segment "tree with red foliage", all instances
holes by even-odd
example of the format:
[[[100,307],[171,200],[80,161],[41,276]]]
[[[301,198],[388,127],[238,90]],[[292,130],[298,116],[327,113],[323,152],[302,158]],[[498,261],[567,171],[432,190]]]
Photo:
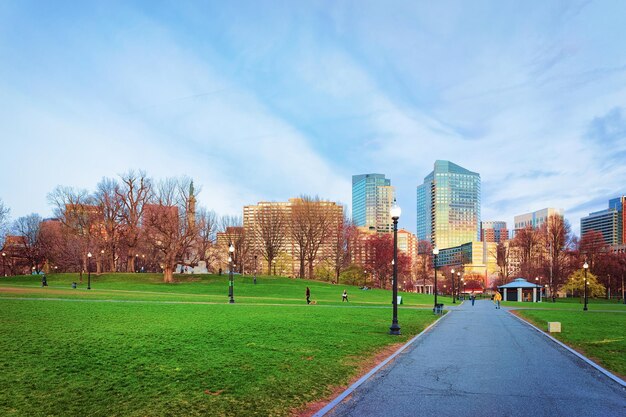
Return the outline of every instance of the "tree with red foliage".
[[[378,235],[374,235],[368,238],[365,244],[366,259],[365,266],[372,274],[378,282],[379,287],[386,288],[388,279],[392,277],[393,271],[393,267],[392,263],[393,257],[393,238],[391,234],[382,234]],[[398,276],[401,277],[410,275],[410,257],[402,252],[398,252]]]
[[[598,257],[607,252],[608,247],[601,232],[594,230],[590,230],[582,236],[578,244],[578,249],[582,258],[588,262],[589,267],[589,271],[595,273],[595,269]]]

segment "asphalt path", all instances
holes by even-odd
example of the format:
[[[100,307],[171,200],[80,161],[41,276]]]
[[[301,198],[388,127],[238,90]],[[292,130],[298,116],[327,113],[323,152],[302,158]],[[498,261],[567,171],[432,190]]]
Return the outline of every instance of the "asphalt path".
[[[348,397],[329,412],[326,416],[493,416],[567,416],[626,417],[626,389],[549,339],[512,316],[503,309],[497,310],[490,300],[477,300],[475,306],[468,302],[448,313],[437,326],[416,341],[393,361],[361,385]]]

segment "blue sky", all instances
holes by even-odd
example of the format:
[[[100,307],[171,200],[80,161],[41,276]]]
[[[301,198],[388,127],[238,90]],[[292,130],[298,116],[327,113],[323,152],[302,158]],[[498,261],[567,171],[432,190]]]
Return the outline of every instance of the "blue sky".
[[[243,205],[265,200],[282,201],[305,193],[351,205],[351,175],[365,173],[384,173],[391,179],[404,212],[399,225],[415,232],[415,188],[432,169],[435,159],[447,159],[482,175],[482,220],[505,220],[511,226],[514,215],[547,207],[561,207],[577,232],[581,215],[607,207],[608,199],[626,193],[626,30],[626,1],[448,1],[366,2],[362,1],[262,2],[80,2],[0,1],[0,198],[11,208],[13,218],[33,212],[52,215],[45,196],[59,183],[93,190],[101,178],[141,167],[154,177],[189,175],[202,187],[199,203],[221,214],[240,214]]]

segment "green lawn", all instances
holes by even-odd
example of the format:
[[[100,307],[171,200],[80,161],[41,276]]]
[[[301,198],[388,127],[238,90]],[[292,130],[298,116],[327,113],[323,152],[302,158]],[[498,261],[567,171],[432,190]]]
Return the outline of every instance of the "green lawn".
[[[76,275],[57,274],[49,277],[49,287],[40,289],[38,277],[0,278],[0,415],[15,416],[46,415],[75,416],[244,415],[289,415],[303,410],[308,403],[329,396],[334,386],[345,386],[362,368],[374,366],[373,356],[389,345],[405,342],[434,320],[431,310],[400,307],[399,319],[403,335],[396,338],[387,334],[391,321],[390,292],[379,290],[364,291],[346,285],[351,299],[349,306],[341,301],[342,286],[302,280],[261,277],[255,286],[249,278],[236,277],[235,305],[227,304],[227,277],[206,276],[202,278],[185,276],[178,285],[161,284],[159,274],[114,274],[92,277],[93,290],[86,291],[86,279],[76,291],[69,288]],[[430,305],[432,298],[406,293],[408,306]],[[307,306],[304,302],[304,289],[308,285],[318,305]],[[18,299],[14,297],[34,297],[38,299]]]
[[[521,302],[502,302],[502,306],[513,307],[523,309],[545,309],[568,310],[583,310],[584,305],[579,298],[558,298],[555,303],[545,299],[541,303]],[[590,311],[609,310],[622,311],[626,312],[626,305],[621,302],[614,299],[609,301],[609,300],[602,298],[590,299],[588,301],[588,308]]]
[[[161,274],[105,274],[98,276],[92,273],[91,290],[87,290],[87,277],[85,273],[81,284],[77,274],[53,274],[48,276],[48,287],[40,288],[40,278],[36,276],[24,276],[0,278],[0,297],[20,296],[18,297],[92,298],[154,300],[191,301],[223,303],[228,300],[228,275],[176,275],[177,284],[163,284]],[[320,304],[340,304],[342,291],[347,288],[351,305],[391,305],[391,296],[390,291],[376,289],[364,290],[352,286],[331,284],[322,282],[278,277],[259,276],[255,286],[251,276],[236,276],[234,290],[236,303],[246,303],[301,304],[305,302],[305,289],[308,285],[311,290],[311,299]],[[433,297],[429,295],[399,292],[405,305],[410,306],[428,307],[433,305]],[[450,306],[452,299],[448,297],[439,296],[438,301]],[[77,290],[71,290],[71,282],[79,283]]]
[[[581,352],[586,356],[594,360],[606,368],[622,377],[626,376],[626,313],[618,312],[596,312],[590,307],[589,311],[548,310],[517,310],[518,314],[543,330],[547,330],[547,322],[561,322],[562,333],[552,333],[551,335]]]

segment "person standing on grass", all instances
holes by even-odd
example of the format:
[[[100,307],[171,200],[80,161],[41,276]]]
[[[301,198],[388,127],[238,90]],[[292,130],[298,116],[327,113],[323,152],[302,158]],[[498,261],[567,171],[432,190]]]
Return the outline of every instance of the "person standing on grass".
[[[349,302],[348,298],[348,294],[346,290],[344,289],[342,296],[342,302],[344,301]]]
[[[48,286],[47,281],[46,275],[44,273],[42,276],[42,287]]]
[[[307,304],[310,304],[310,291],[309,287],[306,287],[306,298]]]
[[[494,301],[496,305],[496,309],[500,309],[500,303],[502,299],[502,296],[497,290],[494,296]]]

